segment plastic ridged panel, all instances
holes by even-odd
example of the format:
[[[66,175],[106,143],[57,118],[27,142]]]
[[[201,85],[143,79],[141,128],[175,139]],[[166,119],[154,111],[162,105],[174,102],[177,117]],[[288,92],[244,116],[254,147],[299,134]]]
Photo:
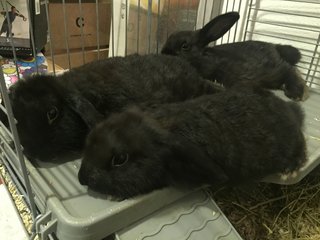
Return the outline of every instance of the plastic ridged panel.
[[[319,107],[320,99],[320,95],[319,91],[314,90],[310,90],[310,94],[309,98],[305,101],[300,103],[305,112],[305,116],[304,133],[307,145],[307,155],[308,159],[305,165],[297,172],[297,176],[293,178],[282,179],[280,175],[274,175],[269,177],[264,180],[267,182],[271,182],[281,184],[293,184],[298,182],[316,167],[320,164],[320,105]],[[276,95],[286,100],[288,100],[280,91],[276,91]]]
[[[242,239],[223,213],[212,199],[209,194],[203,190],[199,190],[177,201],[130,226],[118,232],[116,236],[118,240],[129,240],[133,239],[138,240],[191,240],[208,239],[215,240],[237,240]]]

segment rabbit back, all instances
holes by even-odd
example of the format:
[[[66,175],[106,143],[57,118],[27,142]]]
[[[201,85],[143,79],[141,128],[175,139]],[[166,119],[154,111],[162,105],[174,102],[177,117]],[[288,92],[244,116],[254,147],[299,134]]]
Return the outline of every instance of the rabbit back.
[[[295,60],[300,59],[300,54],[298,50],[293,47],[285,45],[276,45],[269,43],[258,41],[245,41],[205,48],[200,52],[194,52],[183,55],[198,71],[204,78],[218,81],[228,88],[239,82],[248,82],[269,89],[284,89],[286,96],[295,100],[303,100],[308,97],[308,93],[306,84],[298,70],[281,56],[277,49],[284,49],[280,54],[289,56],[291,51],[293,55],[299,55]],[[293,49],[293,51],[285,49]]]
[[[205,94],[217,93],[223,89],[210,82],[201,78],[195,69],[192,68],[189,63],[177,57],[172,56],[154,55],[147,55],[143,56],[134,54],[124,57],[116,57],[90,63],[73,70],[69,74],[65,74],[61,79],[64,83],[69,82],[72,87],[77,89],[88,99],[92,102],[101,113],[107,114],[111,112],[118,111],[129,104],[134,103],[142,103],[151,104],[181,101]]]
[[[172,105],[164,115],[176,116],[171,118],[164,117],[162,109],[156,112],[156,118],[160,120],[165,118],[165,124],[172,121],[169,131],[178,134],[192,142],[198,146],[202,146],[203,151],[208,153],[211,159],[214,159],[219,166],[223,169],[230,179],[236,180],[249,178],[260,178],[269,174],[276,173],[293,171],[300,167],[305,160],[305,140],[302,132],[303,124],[303,113],[300,107],[295,103],[287,103],[275,96],[271,93],[258,88],[252,91],[245,89],[251,87],[247,87],[231,89],[223,94],[215,95],[211,100],[209,96],[200,97],[200,99],[190,100],[191,104],[180,104]]]
[[[81,151],[86,135],[91,128],[104,117],[108,116],[114,112],[118,112],[129,105],[134,104],[142,106],[149,106],[160,103],[180,101],[204,94],[219,92],[222,88],[217,88],[212,82],[202,79],[196,71],[185,61],[177,57],[149,55],[144,56],[132,55],[127,57],[116,57],[90,63],[72,70],[62,75],[57,76],[37,75],[31,77],[14,85],[10,91],[13,111],[18,123],[18,132],[27,155],[31,158],[38,158],[44,161],[50,160],[67,151]]]
[[[294,65],[301,59],[301,55],[300,51],[296,48],[290,45],[286,45],[276,44],[260,41],[249,40],[247,41],[237,42],[219,45],[214,46],[215,49],[223,51],[226,51],[226,54],[231,53],[237,58],[243,57],[248,61],[252,63],[258,62],[262,62],[266,64],[266,66],[270,65],[271,66],[278,63],[282,60],[292,65]]]

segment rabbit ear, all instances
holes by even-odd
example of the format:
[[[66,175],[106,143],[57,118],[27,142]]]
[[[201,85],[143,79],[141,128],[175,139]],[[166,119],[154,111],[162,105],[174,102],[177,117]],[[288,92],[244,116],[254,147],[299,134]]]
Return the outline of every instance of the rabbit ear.
[[[98,112],[91,102],[90,102],[86,99],[82,97],[78,94],[72,93],[74,94],[69,94],[66,100],[67,100],[68,105],[75,113],[79,115],[88,127],[89,129],[93,128],[96,124],[98,122],[103,119],[103,115]]]
[[[202,173],[203,169],[206,169],[206,172],[209,172],[210,178],[215,180],[220,183],[225,182],[229,179],[228,178],[223,169],[219,165],[215,163],[215,159],[211,159],[204,151],[191,142],[181,137],[170,137],[168,141],[172,142],[168,144],[171,145],[171,151],[173,155],[173,159],[181,159],[185,164],[191,163],[195,163],[191,165],[194,165],[200,168],[198,169],[194,169],[194,171],[200,170]]]
[[[240,16],[238,12],[228,12],[228,13],[221,15],[218,16],[213,19],[208,23],[201,29],[199,31],[199,39],[200,43],[199,44],[203,46],[203,47],[209,44],[209,43],[218,39],[224,35],[238,20]]]

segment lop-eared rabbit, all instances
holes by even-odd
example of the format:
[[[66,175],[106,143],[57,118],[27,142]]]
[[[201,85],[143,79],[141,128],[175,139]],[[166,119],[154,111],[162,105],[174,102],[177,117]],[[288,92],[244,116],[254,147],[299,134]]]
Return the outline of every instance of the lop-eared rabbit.
[[[305,100],[308,96],[308,89],[304,80],[295,65],[299,62],[301,55],[298,49],[290,45],[275,44],[261,41],[247,41],[224,44],[208,47],[208,44],[222,37],[239,19],[239,14],[236,12],[229,12],[213,19],[202,28],[194,31],[181,31],[171,34],[164,45],[161,52],[170,55],[177,55],[186,58],[199,72],[204,77],[208,79],[215,80],[228,88],[241,81],[253,82],[265,88],[272,89],[283,89],[286,96],[295,100]]]
[[[288,174],[293,173],[302,166],[305,160],[305,140],[302,131],[304,115],[298,104],[294,102],[285,102],[267,90],[258,87],[242,86],[236,86],[223,93],[198,97],[184,102],[167,104],[145,110],[134,107],[129,108],[121,113],[114,114],[109,118],[100,123],[92,130],[88,136],[78,177],[81,184],[86,185],[91,189],[111,196],[117,199],[129,198],[171,185],[184,186],[193,186],[203,184],[234,184],[257,181],[271,174]]]
[[[108,117],[111,113],[119,112],[130,104],[136,104],[142,106],[149,106],[155,104],[181,101],[205,94],[211,94],[221,90],[210,81],[202,79],[197,72],[189,63],[178,57],[158,55],[132,55],[125,57],[116,57],[89,63],[58,76],[37,75],[18,82],[9,89],[9,93],[14,115],[17,120],[17,129],[26,155],[31,159],[38,159],[44,161],[55,161],[56,158],[68,153],[81,152],[87,134],[94,125],[101,120]],[[6,116],[2,114],[1,120],[6,122]]]

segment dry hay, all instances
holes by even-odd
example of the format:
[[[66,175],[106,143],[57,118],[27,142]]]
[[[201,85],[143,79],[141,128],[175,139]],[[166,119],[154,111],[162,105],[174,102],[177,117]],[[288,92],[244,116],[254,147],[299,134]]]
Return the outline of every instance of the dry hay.
[[[260,183],[255,185],[238,188],[226,188],[213,191],[213,197],[222,210],[236,229],[245,240],[320,240],[320,175],[314,172],[295,185],[281,185],[266,183]],[[315,170],[320,173],[319,169]]]
[[[27,205],[25,201],[24,196],[20,194],[15,185],[12,181],[11,178],[6,170],[4,165],[0,163],[0,174],[2,177],[7,188],[11,195],[12,199],[14,202],[18,212],[25,227],[28,233],[31,234],[32,230],[33,222],[32,216],[30,210]]]

